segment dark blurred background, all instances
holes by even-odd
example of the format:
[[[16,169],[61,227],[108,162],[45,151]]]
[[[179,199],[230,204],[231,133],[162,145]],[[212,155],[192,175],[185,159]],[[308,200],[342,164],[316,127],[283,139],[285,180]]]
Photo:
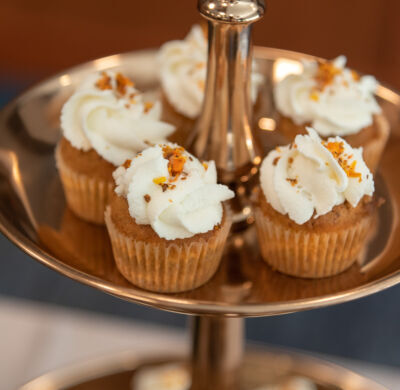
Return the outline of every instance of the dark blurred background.
[[[158,46],[167,40],[183,38],[193,24],[199,20],[195,0],[111,1],[57,0],[0,0],[0,106],[30,84],[67,67],[98,57],[126,51]],[[398,0],[268,0],[266,17],[254,27],[254,44],[294,50],[329,58],[342,54],[347,55],[351,67],[374,75],[381,81],[400,89],[400,30],[399,26],[400,4]],[[350,303],[324,309],[272,318],[251,319],[246,322],[248,339],[400,366],[400,287],[395,287],[382,293]],[[31,260],[4,238],[0,236],[0,294],[101,312],[182,327],[186,320],[184,316],[161,312],[127,303],[66,279]]]

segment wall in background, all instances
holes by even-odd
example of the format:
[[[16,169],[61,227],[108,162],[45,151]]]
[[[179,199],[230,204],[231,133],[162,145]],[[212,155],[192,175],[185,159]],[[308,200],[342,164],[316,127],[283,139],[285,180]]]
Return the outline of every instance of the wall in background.
[[[0,55],[0,73],[17,78],[37,79],[83,61],[119,52],[159,46],[164,41],[183,37],[193,23],[199,21],[195,0],[167,0],[131,1],[121,0],[113,2],[102,0],[93,1],[63,0],[1,0],[0,5],[0,35],[3,39]],[[397,73],[400,66],[400,32],[397,19],[400,12],[400,2],[396,0],[323,0],[267,0],[267,14],[255,27],[254,36],[255,44],[295,50],[330,58],[342,53],[348,55],[350,66],[362,71],[374,74],[381,80],[400,88],[400,78]]]

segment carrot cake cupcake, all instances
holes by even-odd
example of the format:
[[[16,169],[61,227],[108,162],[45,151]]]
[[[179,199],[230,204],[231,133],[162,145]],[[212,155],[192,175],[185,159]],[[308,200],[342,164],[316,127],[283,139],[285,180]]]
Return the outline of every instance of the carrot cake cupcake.
[[[377,82],[373,76],[359,76],[356,72],[345,67],[346,59],[343,55],[329,62],[304,61],[302,73],[289,75],[277,84],[274,91],[276,107],[280,115],[278,123],[278,129],[286,138],[289,142],[293,141],[297,134],[306,134],[306,126],[311,126],[318,132],[321,137],[341,136],[353,147],[363,147],[363,154],[366,164],[371,170],[375,171],[389,135],[389,125],[381,113],[381,109],[374,96],[377,86]]]
[[[229,207],[223,202],[234,197],[234,193],[226,186],[217,184],[217,174],[214,162],[202,163],[176,144],[160,144],[143,151],[132,160],[128,160],[114,172],[116,188],[106,214],[105,218],[112,244],[116,264],[121,273],[132,283],[144,289],[159,292],[177,292],[194,289],[208,281],[218,268],[226,239],[232,222]]]
[[[256,225],[263,259],[274,268],[283,273],[299,277],[316,278],[334,275],[346,270],[356,261],[368,239],[378,201],[373,197],[374,189],[373,176],[363,160],[361,148],[353,148],[340,137],[332,137],[323,142],[313,128],[307,128],[308,135],[297,135],[293,144],[277,148],[269,153],[263,162],[260,171],[260,179],[261,189],[258,194],[258,200],[255,213]]]
[[[62,137],[56,149],[56,160],[68,205],[75,214],[87,221],[97,223],[104,223],[104,211],[112,192],[113,184],[112,172],[127,159],[132,158],[150,144],[164,141],[174,130],[174,126],[161,121],[161,102],[149,102],[145,100],[142,93],[135,89],[132,81],[120,73],[112,72],[102,72],[102,73],[90,75],[64,105],[61,112],[61,123]]]
[[[205,86],[208,54],[207,51],[208,46],[206,36],[203,29],[200,25],[194,25],[189,33],[184,40],[176,40],[165,43],[160,50],[159,56],[163,109],[163,120],[174,124],[177,128],[177,130],[170,139],[181,144],[184,144],[189,133],[192,129],[201,111]],[[259,90],[263,81],[263,76],[257,71],[257,67],[254,61],[251,78],[251,97],[254,104],[256,102]]]

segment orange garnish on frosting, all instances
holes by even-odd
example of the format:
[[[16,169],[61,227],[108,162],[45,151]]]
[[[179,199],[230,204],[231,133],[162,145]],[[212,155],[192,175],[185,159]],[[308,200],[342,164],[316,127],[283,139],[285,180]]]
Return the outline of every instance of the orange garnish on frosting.
[[[343,152],[344,150],[344,146],[343,142],[323,142],[323,146],[325,146],[332,154],[335,158],[336,159],[338,159]]]
[[[287,181],[293,186],[295,186],[298,182],[296,178],[292,179],[293,178],[286,178]]]
[[[172,148],[166,144],[162,149],[163,151],[163,155],[165,159],[169,160],[168,165],[168,171],[170,175],[169,181],[172,182],[176,181],[179,177],[183,170],[187,157],[183,155],[184,149],[183,147]]]
[[[123,168],[124,166],[127,170],[131,165],[132,160],[131,159],[127,159],[123,164]]]
[[[317,89],[321,91],[327,86],[333,83],[333,81],[336,75],[341,74],[342,70],[338,68],[331,62],[319,62],[317,72],[314,78],[317,84]]]
[[[183,171],[184,165],[187,159],[188,158],[182,154],[186,150],[182,147],[173,148],[168,145],[158,145],[162,147],[163,157],[168,160],[168,169],[169,175],[168,179],[164,176],[152,179],[154,183],[161,186],[163,193],[167,190],[172,190],[176,188],[176,184],[171,184],[177,180],[182,173],[183,180],[187,174]]]
[[[333,156],[338,162],[341,167],[345,172],[348,177],[353,178],[358,178],[360,182],[362,178],[361,172],[355,172],[357,161],[353,160],[350,164],[349,161],[353,156],[353,155],[348,156],[343,154],[344,150],[344,146],[343,142],[324,142],[323,140],[322,144],[331,152]]]
[[[117,73],[115,77],[116,81],[116,88],[120,95],[125,95],[127,86],[128,87],[132,87],[135,85],[134,84],[129,78],[125,76],[121,73]]]
[[[345,170],[348,177],[358,178],[361,179],[361,174],[360,172],[356,172],[355,169],[357,161],[355,159],[351,164],[351,165],[347,167],[347,170]]]
[[[356,71],[352,70],[351,69],[351,73],[354,81],[358,81],[360,80],[360,76]]]
[[[106,72],[102,72],[101,76],[97,81],[95,84],[96,87],[101,90],[107,90],[112,89],[111,81],[111,77],[107,75],[107,73]]]
[[[198,87],[202,90],[206,89],[205,88],[205,82],[202,80],[198,80],[197,83]]]
[[[205,162],[202,163],[202,164],[205,170],[207,171],[208,169],[208,164]]]
[[[154,103],[150,102],[145,102],[144,105],[144,112],[147,113],[154,105]]]
[[[319,100],[319,94],[317,90],[315,89],[314,88],[311,92],[309,98],[310,96],[310,99],[318,102]]]
[[[167,178],[166,180],[166,177],[162,176],[160,177],[154,178],[153,181],[155,184],[160,185],[166,182]]]

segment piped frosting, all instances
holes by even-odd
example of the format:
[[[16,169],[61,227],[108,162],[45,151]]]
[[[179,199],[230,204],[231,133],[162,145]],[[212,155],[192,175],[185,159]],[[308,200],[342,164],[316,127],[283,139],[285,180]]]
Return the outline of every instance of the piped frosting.
[[[126,159],[133,158],[136,154],[152,144],[165,141],[175,128],[170,124],[161,121],[161,102],[147,100],[144,94],[137,90],[132,81],[121,73],[108,71],[91,75],[86,79],[64,105],[61,114],[61,126],[64,137],[77,149],[87,151],[93,148],[104,159],[117,166],[123,163]]]

